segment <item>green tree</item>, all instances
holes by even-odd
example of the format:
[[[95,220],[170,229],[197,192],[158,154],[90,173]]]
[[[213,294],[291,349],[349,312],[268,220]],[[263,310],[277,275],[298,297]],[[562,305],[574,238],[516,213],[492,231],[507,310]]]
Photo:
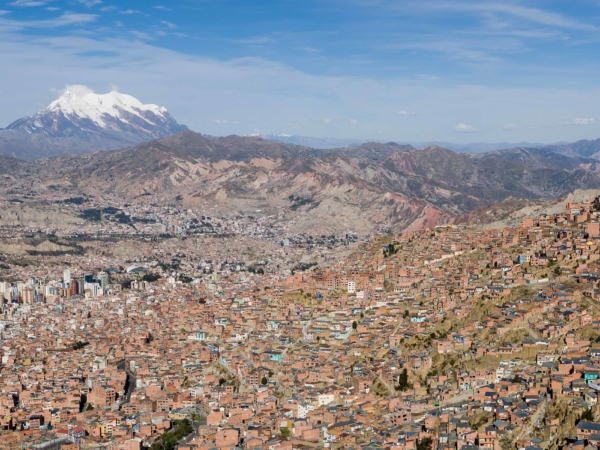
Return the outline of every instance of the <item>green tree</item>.
[[[352,326],[353,329],[356,330],[358,325],[356,321],[353,321]]]
[[[142,278],[143,281],[152,282],[154,282],[161,278],[161,276],[157,274],[151,273],[147,274],[145,274]]]
[[[411,386],[408,380],[408,373],[406,368],[404,368],[400,374],[399,377],[399,382],[395,389],[399,391],[405,391],[411,387]]]
[[[75,350],[78,350],[83,348],[89,344],[86,342],[78,341],[71,347]]]
[[[268,382],[268,380],[266,376],[263,376],[261,380],[261,384],[264,385],[266,385]]]
[[[426,437],[417,442],[417,450],[432,450],[433,442],[431,438],[430,437]]]
[[[281,429],[280,427],[280,432],[283,437],[288,437],[292,434],[291,433],[290,429],[286,427],[282,427]]]
[[[580,417],[580,421],[584,420],[585,421],[594,421],[594,413],[592,409],[590,408],[588,408],[582,413]]]
[[[174,431],[169,432],[162,435],[159,441],[154,443],[150,448],[152,450],[173,450],[177,447],[177,442],[181,440],[184,437],[192,433],[193,432],[193,428],[188,418],[180,421],[175,421],[175,425]]]

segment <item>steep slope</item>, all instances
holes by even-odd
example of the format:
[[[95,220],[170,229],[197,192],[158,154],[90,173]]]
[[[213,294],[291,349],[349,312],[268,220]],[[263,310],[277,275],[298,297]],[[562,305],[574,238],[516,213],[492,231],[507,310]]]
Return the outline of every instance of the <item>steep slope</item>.
[[[485,154],[482,158],[495,158],[508,159],[514,161],[521,161],[531,168],[561,169],[574,170],[586,167],[594,170],[598,165],[598,161],[585,157],[577,155],[567,156],[560,153],[553,152],[546,148],[532,148],[519,147],[512,149],[498,150]]]
[[[496,155],[481,157],[468,154],[458,154],[440,147],[433,146],[420,151],[413,151],[392,155],[383,162],[383,166],[393,173],[404,175],[403,185],[393,187],[404,191],[407,195],[425,199],[439,207],[460,214],[485,205],[491,205],[509,197],[552,199],[566,195],[576,189],[600,187],[600,176],[597,163],[585,165],[574,163],[565,169],[544,167],[533,160],[525,160],[506,158]]]
[[[541,148],[552,152],[572,157],[578,157],[591,158],[596,160],[600,160],[600,138],[595,140],[582,140],[568,144],[563,144],[542,146]]]
[[[557,214],[565,211],[566,202],[570,200],[577,202],[586,201],[600,195],[600,191],[596,189],[589,190],[576,190],[563,198],[554,199],[549,201],[524,199],[517,199],[510,197],[498,203],[488,207],[483,207],[458,217],[454,219],[453,223],[460,225],[469,225],[487,228],[496,228],[515,227],[519,225],[522,220],[529,217],[534,218],[544,214]]]

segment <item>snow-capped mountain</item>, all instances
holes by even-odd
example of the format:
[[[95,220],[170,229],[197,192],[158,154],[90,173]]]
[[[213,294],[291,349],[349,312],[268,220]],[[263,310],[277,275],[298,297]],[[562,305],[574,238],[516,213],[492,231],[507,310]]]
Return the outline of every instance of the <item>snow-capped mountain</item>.
[[[134,97],[114,91],[103,95],[88,93],[81,96],[67,90],[62,96],[36,115],[20,119],[7,126],[8,130],[22,130],[28,133],[44,133],[50,136],[59,137],[67,137],[91,133],[122,132],[139,136],[143,140],[155,139],[186,130],[188,128],[178,124],[164,107],[151,104],[145,105]]]
[[[187,130],[186,126],[178,124],[165,108],[152,104],[144,104],[134,97],[115,91],[104,94],[96,94],[87,89],[77,93],[67,90],[46,108],[33,116],[19,119],[0,132],[0,154],[6,154],[25,159],[32,159],[69,153],[87,153],[102,149],[107,150],[121,148],[146,141],[164,137]]]

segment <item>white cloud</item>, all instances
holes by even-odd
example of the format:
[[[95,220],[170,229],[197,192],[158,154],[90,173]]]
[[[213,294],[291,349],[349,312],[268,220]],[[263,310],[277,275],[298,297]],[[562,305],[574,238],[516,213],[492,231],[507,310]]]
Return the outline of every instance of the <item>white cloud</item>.
[[[214,122],[212,123],[221,124],[226,124],[230,122],[227,120],[220,119],[216,119],[212,121]]]
[[[170,28],[173,29],[177,28],[178,27],[174,24],[170,22],[166,21],[162,20],[164,21],[161,21],[161,24],[165,25]]]
[[[295,49],[311,54],[317,54],[321,52],[322,51],[317,48],[309,46],[301,46],[299,47],[295,47]]]
[[[542,25],[570,29],[576,29],[592,31],[597,30],[595,26],[574,19],[561,14],[536,8],[526,7],[497,2],[474,2],[448,1],[425,3],[425,9],[436,10],[444,10],[459,11],[467,13],[479,13],[487,17],[492,14],[504,15]]]
[[[470,125],[462,123],[458,123],[454,128],[455,132],[465,133],[476,132],[477,130],[476,128]]]
[[[593,118],[577,118],[570,120],[562,123],[562,124],[567,125],[591,125],[600,124],[600,117],[599,119]]]
[[[412,112],[407,112],[409,111],[402,110],[397,112],[397,115],[404,116],[416,116],[416,113]]]
[[[128,9],[129,10],[125,10],[119,11],[119,13],[125,15],[139,14],[142,13],[138,10]]]
[[[154,6],[155,10],[156,9],[167,11],[174,11],[170,8],[167,8],[167,7],[160,5]]]
[[[503,13],[543,25],[577,29],[592,30],[596,30],[596,27],[570,18],[560,14],[539,9],[506,4],[507,3],[494,3],[490,4],[474,5],[483,11],[491,11]]]
[[[349,119],[349,123],[354,125],[358,124],[358,120],[356,119]]]
[[[233,40],[233,42],[240,44],[249,45],[263,45],[268,44],[274,42],[272,38],[264,36],[257,36],[255,37],[240,39]]]
[[[98,16],[94,14],[86,14],[66,13],[56,19],[42,20],[34,22],[34,26],[41,27],[51,28],[70,25],[85,24],[96,21]]]
[[[10,32],[14,33],[29,28],[56,28],[66,26],[87,24],[93,22],[97,19],[97,15],[93,14],[64,13],[60,16],[55,18],[42,20],[36,20],[22,21],[0,18],[0,32]]]
[[[515,130],[519,128],[519,125],[511,123],[507,123],[502,125],[502,129],[505,131],[511,131]]]
[[[11,86],[1,90],[0,127],[38,110],[38,103],[48,104],[56,97],[47,91],[51,86],[84,85],[103,92],[108,82],[117,83],[122,91],[138,98],[143,102],[164,105],[180,123],[197,124],[196,132],[219,135],[233,125],[213,122],[215,118],[234,117],[240,122],[239,133],[248,134],[254,129],[283,130],[296,136],[375,137],[388,140],[420,141],[422,135],[436,136],[436,140],[468,141],[474,135],[454,132],[457,118],[464,124],[478,124],[478,139],[494,143],[505,138],[502,123],[530,123],[532,117],[536,117],[535,130],[523,126],[511,133],[515,140],[546,142],[597,138],[597,127],[559,127],[565,111],[593,111],[600,101],[600,88],[585,86],[576,89],[508,88],[478,85],[433,85],[428,81],[420,81],[411,76],[404,78],[383,78],[313,75],[283,64],[259,58],[216,59],[181,53],[138,40],[105,36],[101,39],[73,34],[66,36],[27,36],[19,32],[6,32],[5,25],[7,16],[0,16],[0,52],[3,64],[0,73],[0,86]],[[398,106],[417,105],[421,111],[435,112],[435,121],[422,114],[408,120],[398,120]],[[369,113],[360,116],[360,136],[349,119],[358,116],[358,111]],[[482,100],[495,108],[482,108]],[[315,119],[315,111],[319,111],[320,119]],[[19,31],[25,26],[18,24]]]
[[[12,2],[11,1],[10,5],[20,7],[29,7],[42,6],[49,2],[46,0],[16,0]]]
[[[80,3],[88,7],[103,3],[102,2],[102,0],[76,0]]]
[[[133,30],[129,32],[134,35],[137,38],[141,40],[149,40],[153,39],[148,33],[144,32],[136,31],[137,30]]]

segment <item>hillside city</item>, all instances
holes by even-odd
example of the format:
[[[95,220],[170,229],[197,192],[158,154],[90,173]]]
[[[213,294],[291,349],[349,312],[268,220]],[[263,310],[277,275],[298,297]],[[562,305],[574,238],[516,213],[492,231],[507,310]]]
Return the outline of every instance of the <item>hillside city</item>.
[[[141,450],[278,449],[332,449],[581,450],[600,445],[598,397],[600,390],[600,245],[600,196],[581,202],[567,201],[564,212],[525,218],[517,228],[489,229],[449,225],[392,235],[303,236],[287,234],[280,218],[217,217],[164,208],[78,206],[92,225],[77,232],[4,224],[2,237],[48,239],[26,258],[22,246],[4,247],[0,293],[4,298],[0,323],[1,344],[0,448]],[[138,256],[114,251],[125,244],[138,248]],[[73,252],[73,241],[96,251]],[[97,234],[112,234],[120,239],[102,241]],[[147,229],[129,226],[133,216]],[[136,240],[120,241],[130,231]]]
[[[600,0],[418,0],[285,0],[6,0],[0,12],[0,450],[600,450],[600,91],[597,78]]]

